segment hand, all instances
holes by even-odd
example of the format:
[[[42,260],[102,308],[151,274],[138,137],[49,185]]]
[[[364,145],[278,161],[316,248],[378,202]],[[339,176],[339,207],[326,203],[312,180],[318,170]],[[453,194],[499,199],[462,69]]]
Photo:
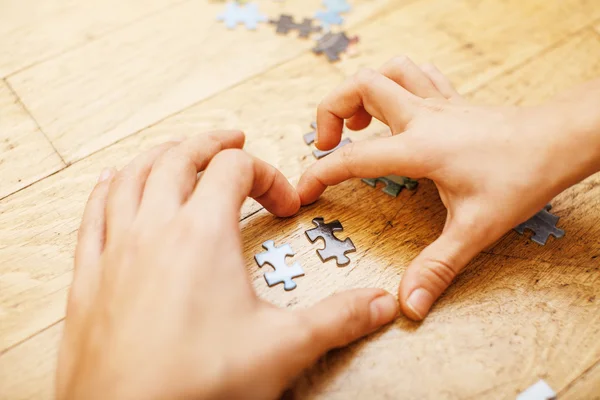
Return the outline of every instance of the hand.
[[[379,289],[362,289],[336,295],[307,310],[293,311],[279,309],[257,298],[246,275],[239,224],[240,207],[248,195],[279,216],[290,216],[300,208],[300,197],[278,170],[242,151],[244,137],[241,132],[230,131],[213,133],[184,141],[166,143],[140,156],[119,172],[105,171],[89,199],[80,228],[75,260],[75,274],[69,298],[65,330],[59,357],[57,387],[58,399],[276,398],[293,378],[329,349],[345,345],[375,330],[395,317],[399,308],[394,297]],[[196,174],[204,171],[198,184]]]
[[[311,166],[301,178],[297,188],[303,204],[313,203],[329,185],[334,185],[353,177],[371,178],[393,174],[433,180],[447,209],[447,219],[441,236],[414,259],[405,272],[399,287],[399,298],[403,312],[411,319],[422,320],[436,300],[471,259],[509,230],[533,215],[561,191],[598,170],[598,129],[593,140],[589,123],[581,130],[573,129],[574,122],[583,118],[571,116],[573,100],[582,97],[582,93],[543,106],[526,108],[508,107],[487,107],[470,105],[457,93],[446,77],[431,65],[419,67],[406,57],[399,57],[385,64],[379,71],[364,70],[348,80],[322,101],[318,108],[317,121],[317,146],[325,151],[339,144],[345,118],[349,129],[357,130],[365,128],[373,116],[388,125],[393,136],[348,145]],[[588,117],[597,113],[598,98],[587,97]]]

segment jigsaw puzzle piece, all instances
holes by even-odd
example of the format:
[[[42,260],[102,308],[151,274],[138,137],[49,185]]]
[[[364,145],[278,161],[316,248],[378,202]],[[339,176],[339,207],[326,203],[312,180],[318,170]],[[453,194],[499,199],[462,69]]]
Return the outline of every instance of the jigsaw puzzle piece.
[[[556,400],[557,396],[553,389],[543,380],[539,380],[537,383],[531,386],[523,392],[517,396],[516,400]]]
[[[315,19],[319,20],[323,29],[327,31],[331,29],[331,25],[341,25],[343,22],[343,18],[337,12],[329,10],[319,10],[315,15]]]
[[[315,150],[314,149],[313,154],[316,159],[320,159],[332,153],[342,147],[348,144],[352,143],[352,141],[348,138],[346,138],[340,142],[336,147],[330,150],[325,151],[319,150]]]
[[[414,190],[418,186],[418,182],[409,178],[395,175],[390,175],[390,176],[375,178],[366,178],[362,179],[362,181],[372,187],[376,187],[378,182],[382,183],[385,185],[382,191],[390,196],[397,197],[401,191],[405,188],[410,190]]]
[[[298,30],[300,39],[301,38],[308,38],[312,33],[316,33],[321,32],[323,28],[320,26],[314,26],[313,24],[313,20],[309,18],[304,18],[303,22],[297,25],[296,28]]]
[[[318,40],[317,45],[312,51],[316,54],[320,54],[324,53],[328,58],[330,62],[338,61],[340,58],[340,54],[346,51],[350,43],[350,40],[347,35],[343,32],[333,34],[330,32],[325,34],[322,38]]]
[[[351,7],[349,3],[345,0],[323,0],[323,3],[327,10],[337,13],[345,13],[350,11]]]
[[[260,13],[256,4],[252,3],[241,5],[235,2],[230,2],[226,4],[225,12],[216,17],[218,21],[223,21],[228,29],[234,29],[238,24],[243,23],[247,29],[254,30],[257,28],[259,22],[263,22],[268,21],[266,17]]]
[[[268,263],[275,270],[264,274],[265,279],[269,287],[271,287],[280,283],[284,283],[284,288],[286,291],[293,290],[297,286],[293,279],[304,275],[304,272],[300,264],[296,262],[292,266],[288,267],[285,261],[286,257],[291,256],[295,254],[288,243],[277,248],[273,240],[268,240],[261,245],[267,251],[255,255],[255,260],[260,268]]]
[[[557,216],[550,213],[552,206],[549,204],[539,212],[527,221],[517,226],[514,230],[518,233],[522,235],[524,234],[525,230],[531,230],[534,234],[531,238],[531,240],[540,245],[545,245],[549,237],[553,236],[558,239],[563,237],[565,235],[565,231],[556,227],[560,217]]]
[[[286,267],[284,273],[278,270],[265,273],[264,276],[269,288],[280,283],[284,283],[284,289],[287,291],[295,289],[297,285],[293,280],[293,278],[299,277],[304,275],[304,272],[300,264],[296,262],[291,267]]]
[[[334,236],[334,232],[341,231],[343,230],[342,224],[338,220],[325,224],[323,217],[319,217],[312,220],[316,227],[305,232],[305,234],[312,243],[321,238],[325,244],[325,248],[316,250],[323,263],[334,257],[338,266],[346,266],[351,260],[344,254],[355,251],[357,250],[350,238],[346,238],[343,242]]]
[[[276,33],[281,34],[285,34],[289,33],[289,31],[295,28],[296,24],[295,24],[292,16],[288,15],[281,15],[279,19],[280,20],[270,20],[269,23],[272,24],[276,25]]]
[[[310,144],[314,143],[316,135],[316,122],[312,122],[311,124],[311,128],[313,129],[311,132],[304,134],[303,138],[305,142],[308,145],[312,145]]]
[[[296,23],[291,15],[281,15],[279,20],[270,20],[269,23],[277,25],[276,33],[281,34],[286,34],[293,30],[297,30],[300,38],[305,38],[309,37],[311,33],[321,32],[322,27],[313,25],[313,20],[309,18],[305,18],[300,24]]]
[[[327,246],[323,249],[318,249],[317,252],[322,261],[325,262],[331,259],[335,258],[338,266],[344,266],[348,264],[351,260],[344,254],[348,252],[352,252],[356,250],[350,238],[348,238],[341,242],[337,245],[335,249],[331,249],[331,246]]]

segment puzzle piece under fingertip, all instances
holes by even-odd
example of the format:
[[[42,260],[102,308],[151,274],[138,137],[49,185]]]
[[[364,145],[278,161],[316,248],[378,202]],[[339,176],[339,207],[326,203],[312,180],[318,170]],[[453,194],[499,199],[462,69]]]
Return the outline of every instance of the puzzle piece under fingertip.
[[[311,125],[312,131],[307,133],[303,135],[303,138],[305,142],[307,145],[312,145],[310,144],[314,143],[316,136],[316,122],[312,122]]]
[[[378,182],[382,183],[385,185],[382,191],[390,196],[397,197],[401,191],[405,188],[410,190],[414,190],[418,185],[418,181],[405,177],[393,175],[395,176],[390,176],[374,178],[368,178],[362,179],[362,181],[372,187],[376,187]]]
[[[563,237],[565,235],[565,231],[556,227],[560,217],[554,215],[549,212],[552,208],[551,204],[547,204],[544,209],[543,209],[531,218],[514,228],[515,231],[520,234],[524,234],[525,230],[531,230],[534,234],[531,238],[531,240],[540,245],[545,245],[549,237],[553,236],[558,239]]]
[[[315,150],[314,149],[313,154],[316,159],[320,159],[334,152],[344,146],[353,142],[348,138],[344,138],[334,149],[324,151],[320,150]]]

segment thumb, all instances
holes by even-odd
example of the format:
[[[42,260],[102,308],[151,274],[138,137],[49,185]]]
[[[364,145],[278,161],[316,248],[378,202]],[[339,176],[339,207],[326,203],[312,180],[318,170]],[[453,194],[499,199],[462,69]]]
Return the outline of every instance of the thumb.
[[[375,331],[384,325],[392,321],[398,314],[398,303],[394,296],[381,289],[356,289],[334,295],[324,300],[312,307],[298,312],[300,319],[309,333],[305,346],[305,353],[308,359],[309,365],[329,350],[347,345],[364,336]]]
[[[479,244],[477,240],[472,240],[478,236],[465,229],[450,225],[444,231],[440,237],[420,253],[409,265],[402,278],[399,289],[399,298],[402,311],[408,318],[418,321],[425,318],[433,304],[448,287],[459,272],[465,267],[468,262],[484,248],[483,244]]]

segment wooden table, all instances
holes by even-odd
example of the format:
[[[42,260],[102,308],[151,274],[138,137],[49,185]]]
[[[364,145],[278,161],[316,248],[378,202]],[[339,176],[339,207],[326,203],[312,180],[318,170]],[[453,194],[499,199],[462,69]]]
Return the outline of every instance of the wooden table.
[[[311,53],[312,41],[274,34],[273,26],[263,25],[256,31],[228,30],[214,19],[224,5],[203,0],[0,0],[0,365],[0,399],[44,399],[52,396],[57,345],[63,326],[65,300],[72,273],[72,256],[82,207],[103,166],[122,166],[137,153],[173,136],[220,128],[243,128],[247,134],[247,150],[280,168],[293,183],[314,159],[302,140],[321,97],[362,66],[376,67],[394,55],[407,54],[418,62],[433,61],[473,101],[495,104],[535,104],[570,86],[600,76],[600,2],[577,0],[356,0],[343,28],[360,37],[360,54],[333,64]],[[567,190],[552,203],[567,236],[541,247],[512,232],[475,259],[434,307],[430,316],[420,325],[401,317],[390,327],[348,348],[332,352],[300,378],[294,390],[298,398],[359,399],[397,399],[510,398],[543,377],[565,399],[600,399],[600,176],[595,176]],[[356,180],[329,189],[322,200],[289,219],[276,219],[250,202],[244,209],[241,222],[249,274],[259,295],[281,306],[304,307],[345,288],[378,286],[394,292],[408,262],[440,233],[446,213],[432,184],[424,180],[416,192],[405,191],[395,199]],[[267,288],[253,257],[267,239],[290,243],[306,272],[293,292]],[[358,249],[345,269],[320,261],[303,234],[316,216],[340,220]],[[273,17],[285,12],[301,17],[310,16],[321,5],[319,0],[258,1],[262,11]],[[348,134],[355,141],[388,133],[380,123],[363,132]]]

